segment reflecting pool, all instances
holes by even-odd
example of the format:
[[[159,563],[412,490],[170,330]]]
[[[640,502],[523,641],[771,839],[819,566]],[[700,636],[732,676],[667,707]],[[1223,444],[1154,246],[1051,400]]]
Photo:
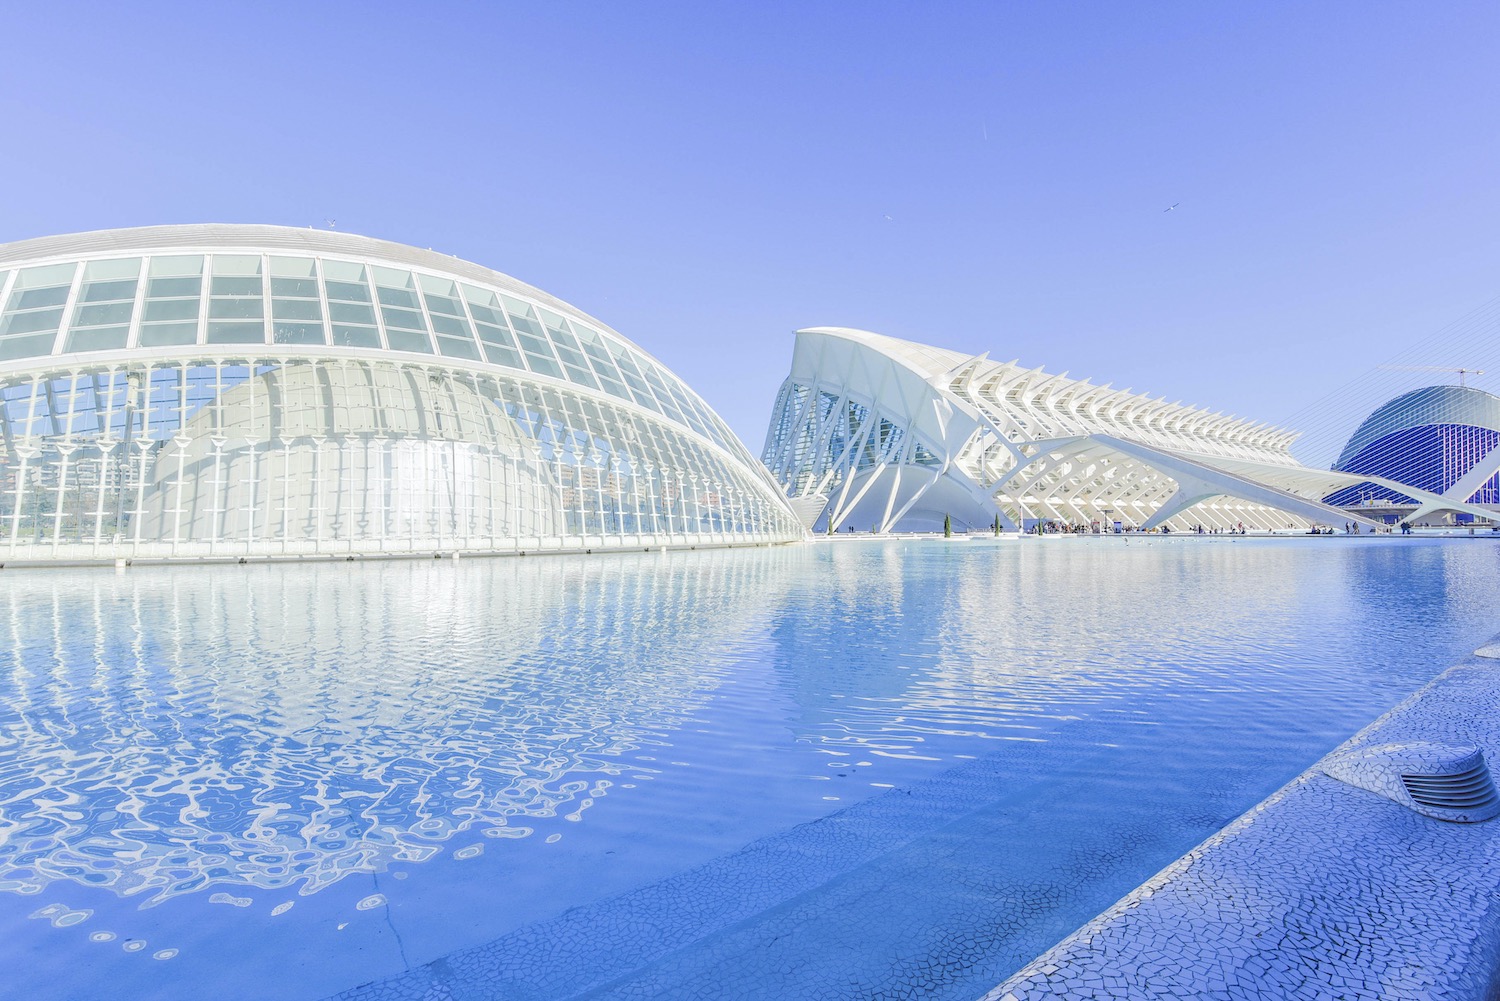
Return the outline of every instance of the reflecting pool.
[[[0,572],[0,927],[10,992],[30,998],[759,998],[974,997],[1187,850],[1498,630],[1500,545],[1488,540],[1253,538],[825,542],[781,549],[555,558]]]

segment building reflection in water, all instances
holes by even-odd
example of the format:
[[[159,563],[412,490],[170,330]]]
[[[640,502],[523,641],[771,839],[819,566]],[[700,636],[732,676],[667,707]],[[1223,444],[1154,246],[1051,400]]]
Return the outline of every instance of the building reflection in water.
[[[39,571],[6,576],[0,589],[0,643],[8,648],[0,715],[0,889],[32,895],[59,880],[104,887],[149,904],[201,890],[290,887],[314,893],[347,875],[429,857],[461,830],[499,838],[526,836],[528,819],[580,813],[608,791],[624,754],[676,728],[721,683],[737,635],[754,627],[774,599],[788,553],[704,553],[688,555],[499,561],[409,562],[198,568]]]

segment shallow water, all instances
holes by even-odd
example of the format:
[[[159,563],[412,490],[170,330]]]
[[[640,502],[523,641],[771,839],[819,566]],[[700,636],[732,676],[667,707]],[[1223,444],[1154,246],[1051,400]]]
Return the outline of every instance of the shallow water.
[[[420,997],[436,983],[456,997],[974,997],[1273,790],[1498,629],[1500,545],[1488,540],[1222,538],[823,543],[771,550],[567,558],[28,571],[0,576],[0,926],[11,993],[29,997]]]

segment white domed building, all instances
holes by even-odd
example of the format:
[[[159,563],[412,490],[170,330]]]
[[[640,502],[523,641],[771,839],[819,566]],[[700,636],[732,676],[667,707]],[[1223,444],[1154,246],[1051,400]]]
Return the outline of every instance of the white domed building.
[[[703,400],[654,358],[608,326],[544,292],[497,272],[438,253],[342,233],[263,226],[188,225],[97,232],[0,244],[0,561],[224,558],[547,551],[779,543],[803,538],[804,531],[776,482]]]

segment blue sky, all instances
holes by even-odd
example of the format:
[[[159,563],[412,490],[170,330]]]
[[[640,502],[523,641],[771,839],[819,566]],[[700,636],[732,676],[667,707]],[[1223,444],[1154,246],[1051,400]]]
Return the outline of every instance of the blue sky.
[[[452,253],[536,284],[609,322],[683,375],[757,450],[799,326],[843,324],[1027,363],[1261,419],[1284,420],[1418,340],[1431,364],[1461,364],[1433,333],[1500,294],[1499,5],[1474,3],[578,3],[538,4],[25,4],[8,8],[0,41],[0,110],[7,124],[0,166],[0,240],[120,226],[199,221],[323,225]]]

